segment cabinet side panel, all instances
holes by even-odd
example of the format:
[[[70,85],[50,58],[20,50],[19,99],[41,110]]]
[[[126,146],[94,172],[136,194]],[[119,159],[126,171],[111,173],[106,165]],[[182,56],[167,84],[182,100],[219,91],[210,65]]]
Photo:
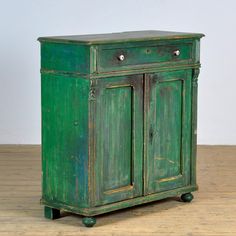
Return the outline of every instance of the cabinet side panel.
[[[41,66],[42,70],[51,71],[72,72],[76,73],[83,74],[89,73],[90,69],[90,49],[88,46],[71,44],[58,43],[48,42],[44,42],[42,43],[41,44]]]
[[[42,74],[41,80],[42,92],[42,163],[43,199],[48,202],[58,202],[72,206],[86,207],[88,203],[88,98],[89,82],[84,79],[48,74]]]

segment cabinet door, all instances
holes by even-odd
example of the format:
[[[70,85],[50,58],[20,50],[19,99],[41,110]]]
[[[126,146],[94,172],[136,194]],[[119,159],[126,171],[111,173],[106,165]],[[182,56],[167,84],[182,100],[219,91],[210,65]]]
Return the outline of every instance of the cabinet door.
[[[163,72],[151,74],[146,74],[145,79],[145,135],[145,194],[164,191],[188,185],[190,181],[190,172],[191,122],[191,70],[180,70],[182,71]]]
[[[130,198],[142,195],[143,180],[142,176],[143,140],[143,75],[131,75],[133,76],[121,77],[102,78],[97,80],[95,96],[95,125],[94,129],[95,145],[94,187],[95,191],[95,206],[119,201]]]

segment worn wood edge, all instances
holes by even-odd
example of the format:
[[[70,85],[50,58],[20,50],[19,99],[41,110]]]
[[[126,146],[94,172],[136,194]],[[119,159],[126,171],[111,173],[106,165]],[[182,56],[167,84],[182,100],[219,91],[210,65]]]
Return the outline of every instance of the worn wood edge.
[[[85,74],[87,73],[73,72],[63,71],[55,70],[51,70],[43,68],[41,68],[40,71],[41,74],[53,74],[66,76],[70,77],[71,76],[75,76],[79,77],[78,76],[86,78],[88,78],[89,74],[90,75],[89,73]]]
[[[205,35],[200,33],[196,33],[196,34],[174,35],[164,36],[160,36],[149,38],[142,37],[138,38],[117,39],[105,40],[96,40],[91,41],[87,40],[74,40],[57,38],[49,37],[40,37],[37,39],[40,43],[44,42],[63,43],[74,44],[93,45],[108,44],[128,42],[135,42],[150,41],[161,40],[180,39],[199,39],[205,36]]]
[[[95,201],[95,181],[93,181],[95,178],[94,174],[95,174],[93,162],[94,159],[95,161],[95,118],[94,113],[96,112],[95,97],[95,90],[96,92],[95,86],[95,82],[92,78],[92,80],[90,80],[89,97],[89,107],[88,112],[89,110],[88,122],[89,126],[88,133],[89,138],[88,155],[89,153],[88,160],[88,173],[89,171],[88,177],[88,181],[89,185],[88,186],[89,202],[90,206],[93,206]]]
[[[147,101],[149,101],[150,97],[149,84],[150,80],[149,78],[150,74],[146,73],[143,76],[143,86],[144,90],[143,95],[143,108],[144,114],[143,121],[144,119],[143,126],[143,166],[143,171],[142,169],[143,175],[143,193],[146,194],[147,194],[147,188],[148,184],[147,179],[147,171],[144,170],[147,170],[147,155],[148,147],[147,143],[148,137],[148,129],[147,131],[148,123],[148,105]]]
[[[126,42],[124,43],[122,42],[114,44],[111,44],[97,45],[98,47],[99,54],[101,50],[118,49],[123,49],[137,47],[137,48],[142,47],[140,48],[147,47],[154,47],[171,45],[175,45],[180,43],[183,44],[188,44],[193,45],[196,40],[200,40],[201,39],[190,38],[184,39],[180,39],[176,38],[178,39],[161,40],[155,41],[149,41],[131,42]]]
[[[96,73],[97,71],[97,56],[98,50],[96,46],[94,45],[95,46],[91,46],[90,49],[90,73]]]
[[[201,64],[200,63],[192,64],[180,64],[172,65],[168,63],[159,67],[156,65],[152,67],[136,68],[124,70],[116,71],[112,71],[95,74],[90,74],[89,78],[96,78],[100,79],[109,77],[114,76],[123,76],[133,74],[143,74],[160,72],[169,71],[183,70],[200,68],[201,66]]]
[[[184,69],[188,69],[192,68],[193,69],[202,67],[200,63],[192,64],[180,64],[174,65],[174,66],[168,63],[169,64],[162,64],[162,67],[158,64],[156,64],[152,67],[148,66],[146,67],[134,68],[132,65],[131,67],[126,69],[126,70],[111,71],[98,73],[88,74],[84,74],[73,72],[60,71],[43,69],[40,70],[41,74],[50,74],[61,75],[71,77],[80,77],[83,79],[93,79],[97,78],[99,79],[116,76],[123,76],[133,74],[139,74],[150,73],[166,71],[171,71]]]
[[[197,161],[196,163],[197,151],[197,111],[198,103],[197,105],[198,89],[198,77],[200,72],[199,68],[195,68],[192,72],[191,91],[191,116],[191,158],[190,179],[192,185],[196,184],[196,169]]]
[[[138,205],[155,201],[171,197],[190,192],[195,191],[198,189],[198,185],[191,185],[193,186],[188,186],[172,190],[162,192],[148,195],[131,199],[126,200],[114,203],[96,207],[88,208],[81,208],[73,206],[73,207],[60,202],[55,202],[48,201],[45,199],[41,199],[40,203],[46,206],[58,209],[65,211],[74,213],[79,214],[85,216],[93,216],[98,215],[117,210],[132,207]]]

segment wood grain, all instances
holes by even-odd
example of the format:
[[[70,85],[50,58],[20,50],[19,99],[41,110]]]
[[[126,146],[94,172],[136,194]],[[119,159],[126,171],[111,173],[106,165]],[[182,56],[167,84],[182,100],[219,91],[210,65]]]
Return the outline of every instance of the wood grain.
[[[40,146],[21,146],[1,145],[0,151],[0,236],[40,236],[44,235],[51,236],[58,236],[93,235],[104,236],[113,235],[117,236],[124,235],[132,236],[151,235],[174,236],[172,235],[187,236],[236,236],[236,185],[235,181],[236,177],[236,146],[198,146],[197,165],[199,191],[194,193],[195,199],[189,204],[180,202],[178,198],[173,198],[159,201],[128,209],[117,211],[113,213],[105,214],[97,217],[97,225],[93,228],[87,229],[82,224],[80,216],[64,213],[64,217],[53,221],[45,219],[43,215],[43,207],[38,203],[41,196],[41,173]]]

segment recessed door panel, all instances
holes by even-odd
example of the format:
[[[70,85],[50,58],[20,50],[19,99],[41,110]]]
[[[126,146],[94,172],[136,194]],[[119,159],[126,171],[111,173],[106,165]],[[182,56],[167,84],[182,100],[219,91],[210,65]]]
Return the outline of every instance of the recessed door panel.
[[[164,191],[188,185],[190,178],[190,153],[191,141],[190,136],[191,128],[191,70],[183,70],[183,71],[165,72],[151,74],[147,74],[145,82],[146,82],[145,91],[147,95],[145,100],[146,120],[145,122],[146,132],[145,136],[147,141],[145,146],[146,162],[145,194]]]
[[[137,76],[119,77],[108,78],[99,80],[97,86],[96,106],[95,123],[96,127],[95,140],[95,183],[95,199],[96,205],[104,204],[114,202],[141,195],[142,193],[142,159],[143,153],[142,149],[143,137],[143,88],[142,90],[143,78],[142,74]]]
[[[133,90],[131,86],[123,86],[119,87],[109,87],[105,90],[104,99],[104,115],[103,124],[106,138],[103,144],[103,155],[107,155],[109,156],[104,163],[104,191],[107,192],[115,190],[120,188],[132,186],[132,104]]]

